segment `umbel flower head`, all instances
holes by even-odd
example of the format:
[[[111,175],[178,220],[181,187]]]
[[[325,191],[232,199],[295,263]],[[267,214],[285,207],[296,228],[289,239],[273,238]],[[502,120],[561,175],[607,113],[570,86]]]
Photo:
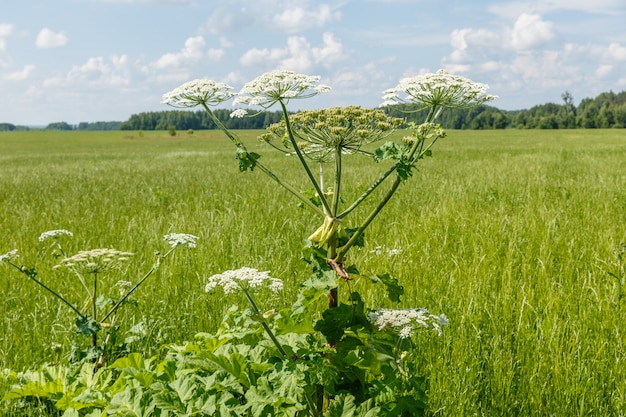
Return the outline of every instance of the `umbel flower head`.
[[[164,239],[170,244],[172,248],[182,245],[186,245],[190,248],[195,248],[198,237],[194,235],[189,234],[177,233],[172,233],[164,236]]]
[[[408,338],[412,336],[415,328],[426,328],[433,327],[441,336],[442,332],[441,326],[449,324],[445,314],[437,316],[429,313],[428,309],[420,308],[413,309],[380,309],[370,312],[367,317],[369,322],[376,327],[380,331],[391,331],[395,332],[403,339]]]
[[[406,103],[414,103],[427,107],[467,108],[494,100],[496,96],[485,94],[488,88],[486,84],[474,82],[467,78],[450,74],[444,70],[440,70],[435,73],[430,73],[402,79],[396,87],[384,91],[383,102],[382,106]]]
[[[244,267],[236,270],[229,270],[222,273],[214,275],[209,278],[205,288],[205,292],[211,292],[217,287],[221,287],[226,294],[241,291],[247,291],[265,286],[277,294],[283,287],[283,283],[280,279],[271,277],[268,271],[261,272],[256,269],[247,267]]]
[[[0,263],[5,262],[11,262],[11,261],[19,256],[18,254],[18,250],[16,249],[14,249],[2,255],[0,255]]]
[[[70,257],[62,259],[59,265],[55,266],[55,268],[63,267],[87,273],[100,273],[119,268],[123,262],[127,261],[129,257],[134,254],[130,252],[123,252],[115,249],[105,248],[95,249],[85,251],[81,251]]]
[[[162,104],[167,104],[174,107],[185,108],[191,108],[200,105],[204,105],[211,106],[219,104],[232,98],[236,94],[231,91],[232,87],[226,84],[207,79],[198,79],[188,82],[163,95],[163,99]]]
[[[308,98],[330,90],[329,86],[319,84],[320,77],[301,74],[291,71],[271,71],[263,74],[250,82],[246,83],[233,103],[235,105],[240,103],[252,106],[259,106],[265,108],[269,108],[277,102],[281,101],[285,103],[292,99],[297,99]]]
[[[332,159],[338,149],[344,154],[357,153],[362,146],[385,138],[404,122],[403,119],[390,117],[379,109],[369,109],[358,106],[348,106],[346,107],[335,107],[318,110],[300,112],[290,116],[292,130],[298,141],[302,152],[311,159],[321,162],[326,162]],[[290,147],[291,143],[288,139],[285,120],[268,126],[266,133],[259,138],[269,144],[274,138],[280,139],[285,147]]]
[[[67,230],[63,229],[56,229],[58,230],[53,230],[47,231],[41,234],[38,239],[41,242],[45,241],[46,239],[51,238],[55,239],[61,236],[67,236],[72,237],[73,233]]]

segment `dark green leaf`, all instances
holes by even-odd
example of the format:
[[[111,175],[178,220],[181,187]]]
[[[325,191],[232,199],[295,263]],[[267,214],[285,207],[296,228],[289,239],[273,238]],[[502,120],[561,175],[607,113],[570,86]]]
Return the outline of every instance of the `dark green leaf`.
[[[372,282],[377,283],[381,283],[385,285],[388,297],[391,301],[396,302],[400,302],[400,297],[404,294],[404,290],[403,286],[398,283],[398,279],[394,276],[388,273],[383,273],[385,274],[371,276],[369,277]]]
[[[84,316],[80,316],[76,318],[75,323],[78,328],[78,333],[87,336],[91,336],[97,334],[100,330],[100,326],[98,322],[94,320],[88,315]]]

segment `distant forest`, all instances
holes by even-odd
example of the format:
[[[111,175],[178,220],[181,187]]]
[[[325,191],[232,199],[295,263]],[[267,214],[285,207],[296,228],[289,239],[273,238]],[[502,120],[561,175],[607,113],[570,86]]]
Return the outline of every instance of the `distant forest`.
[[[615,128],[626,128],[626,91],[615,93],[611,91],[602,93],[595,98],[584,98],[577,106],[573,106],[573,96],[568,92],[562,94],[562,103],[549,103],[535,106],[527,110],[507,111],[490,106],[483,105],[467,110],[449,110],[442,113],[437,120],[445,129],[504,129],[508,128],[529,129]],[[123,122],[84,122],[74,125],[63,122],[50,123],[45,129],[56,130],[178,130],[183,131],[213,129],[217,128],[205,111],[171,111],[145,112],[131,115],[129,119]],[[213,112],[228,129],[261,129],[281,120],[282,112],[262,112],[252,117],[230,118],[231,110],[217,109]],[[420,123],[425,118],[426,110],[416,111],[416,105],[395,105],[384,109],[388,114]],[[28,127],[13,125],[9,123],[0,123],[0,131],[15,130],[29,130]]]

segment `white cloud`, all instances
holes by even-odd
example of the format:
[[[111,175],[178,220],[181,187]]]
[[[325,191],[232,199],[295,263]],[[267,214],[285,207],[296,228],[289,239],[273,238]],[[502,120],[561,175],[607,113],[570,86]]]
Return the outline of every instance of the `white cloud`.
[[[66,46],[69,41],[68,37],[64,32],[60,32],[56,33],[48,28],[43,28],[38,35],[35,43],[38,48],[54,48]]]
[[[55,77],[44,80],[43,87],[54,87],[61,86],[65,87],[80,86],[88,86],[98,88],[120,87],[130,85],[130,71],[128,67],[128,57],[125,55],[116,55],[109,58],[108,60],[101,56],[89,58],[86,63],[80,66],[76,65],[63,77]]]
[[[603,78],[610,74],[613,70],[614,66],[605,64],[598,66],[598,67],[595,72],[595,75],[600,78]]]
[[[2,23],[1,25],[0,23],[0,38],[4,38],[9,36],[12,35],[14,29],[14,25],[12,24],[6,24]]]
[[[255,23],[255,14],[245,7],[230,2],[227,4],[218,6],[213,11],[205,23],[204,28],[206,30],[210,33],[216,35],[223,35],[224,33],[238,31],[247,28]]]
[[[34,65],[25,65],[25,67],[20,71],[10,73],[3,76],[4,80],[19,81],[24,80],[28,78],[30,74],[34,71],[35,67]]]
[[[11,36],[13,34],[14,26],[15,25],[9,24],[0,24],[0,52],[5,52],[6,50],[6,41],[4,38]],[[0,58],[0,67],[2,67],[8,65],[8,63],[2,59],[1,55]]]
[[[220,49],[209,49],[205,52],[205,47],[206,45],[203,36],[190,37],[185,41],[185,45],[180,52],[174,53],[168,53],[161,56],[153,66],[158,69],[182,67],[189,64],[199,62],[206,57],[207,58],[213,61],[218,61],[223,55],[224,51]]]
[[[511,45],[517,50],[528,50],[535,49],[544,45],[555,37],[552,23],[542,20],[541,16],[536,14],[529,14],[523,13],[515,22],[511,35]]]
[[[623,0],[552,0],[548,1],[535,1],[531,3],[527,1],[515,1],[495,3],[495,2],[487,7],[488,11],[496,15],[509,19],[515,18],[522,13],[527,12],[531,10],[535,13],[543,13],[565,11],[576,11],[586,13],[612,15],[624,14],[624,4]]]
[[[611,59],[619,61],[626,61],[626,47],[623,46],[617,43],[611,43],[608,48],[608,51],[609,59]]]
[[[274,27],[289,33],[301,32],[314,27],[323,27],[326,23],[341,20],[341,12],[333,10],[328,4],[320,4],[317,9],[307,9],[300,7],[289,8],[275,15],[272,20]]]
[[[301,72],[308,72],[313,71],[316,67],[321,66],[327,67],[336,62],[344,58],[344,55],[342,43],[331,33],[323,33],[323,45],[320,47],[312,47],[304,36],[294,36],[288,37],[286,46],[282,48],[265,48],[261,49],[253,48],[244,53],[240,59],[240,63],[244,66],[249,66],[262,67],[268,69],[286,69]]]

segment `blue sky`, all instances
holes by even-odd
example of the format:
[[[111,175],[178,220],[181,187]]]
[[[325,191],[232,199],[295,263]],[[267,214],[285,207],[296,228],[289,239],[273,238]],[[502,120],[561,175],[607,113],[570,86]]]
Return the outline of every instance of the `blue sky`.
[[[322,77],[322,82],[332,87],[332,92],[307,100],[292,102],[293,110],[348,105],[379,106],[383,90],[395,86],[402,77],[443,69],[490,85],[489,93],[500,96],[494,105],[507,110],[521,109],[548,102],[560,103],[563,91],[572,93],[575,103],[604,91],[626,91],[626,2],[622,0],[539,0],[535,1],[433,0],[348,0],[331,2],[296,0],[19,0],[0,10],[0,122],[29,125],[40,125],[60,121],[75,123],[83,121],[126,120],[133,113],[170,109],[160,103],[162,94],[189,80],[205,77],[229,84],[238,90],[244,83],[271,69],[287,69]]]

